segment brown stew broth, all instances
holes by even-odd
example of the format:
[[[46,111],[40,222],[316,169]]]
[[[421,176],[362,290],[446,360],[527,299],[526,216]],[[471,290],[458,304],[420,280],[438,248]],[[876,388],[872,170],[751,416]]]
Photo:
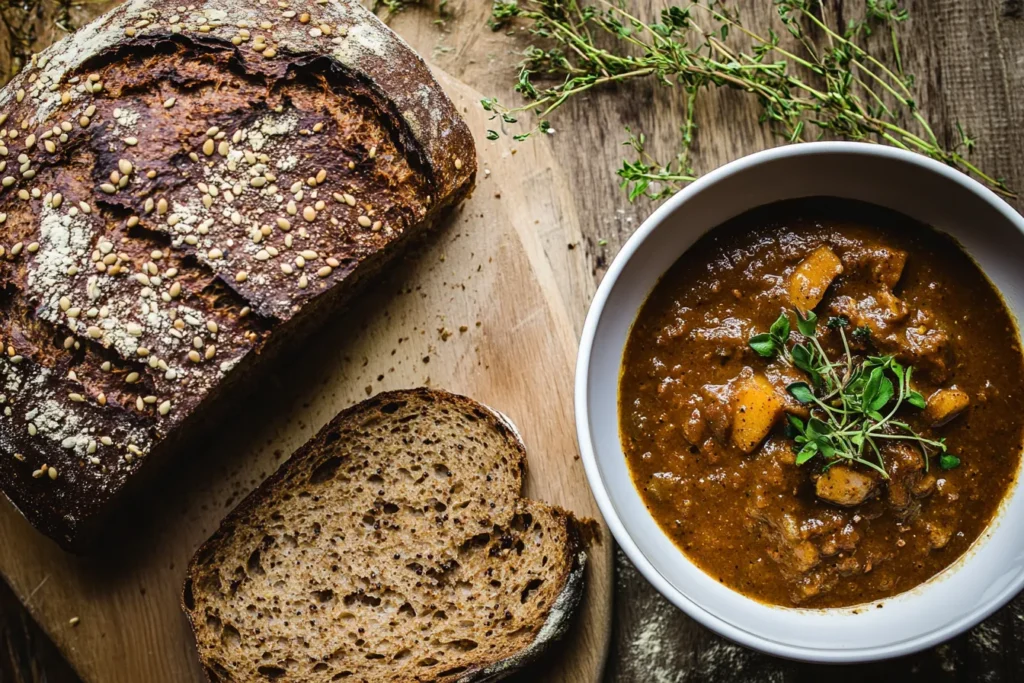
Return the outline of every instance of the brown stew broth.
[[[1015,478],[1021,452],[1024,365],[1015,324],[996,289],[953,239],[897,213],[845,200],[817,198],[779,203],[754,210],[708,232],[667,271],[640,311],[627,342],[620,385],[620,436],[633,481],[658,525],[695,564],[722,584],[762,602],[801,607],[841,607],[873,601],[907,591],[934,576],[963,554],[986,528]],[[755,450],[746,454],[726,437],[713,390],[752,373],[766,377],[793,413],[801,408],[785,394],[785,386],[806,376],[778,361],[760,357],[747,346],[750,336],[766,331],[782,311],[790,308],[787,279],[806,256],[824,244],[844,263],[815,310],[820,317],[819,336],[832,360],[843,352],[837,332],[824,328],[828,317],[853,310],[853,322],[882,321],[871,341],[855,350],[859,355],[889,353],[914,367],[914,385],[926,398],[940,388],[955,387],[970,397],[970,407],[946,425],[933,427],[918,408],[902,408],[899,416],[925,437],[946,438],[949,452],[961,458],[961,466],[944,472],[934,457],[910,479],[882,482],[870,500],[845,508],[817,498],[815,485],[825,462],[821,455],[798,467],[782,418]],[[896,306],[903,314],[896,320],[882,319]],[[902,272],[894,266],[905,256]]]

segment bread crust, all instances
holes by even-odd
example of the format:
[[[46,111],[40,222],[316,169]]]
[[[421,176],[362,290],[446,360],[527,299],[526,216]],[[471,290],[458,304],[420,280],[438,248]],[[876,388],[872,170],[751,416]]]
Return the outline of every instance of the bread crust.
[[[7,352],[0,359],[4,414],[0,419],[0,488],[32,524],[70,550],[84,550],[104,531],[122,498],[143,483],[177,451],[189,449],[203,428],[198,417],[222,405],[240,376],[255,374],[313,318],[341,307],[358,282],[366,279],[472,189],[476,167],[473,137],[421,58],[356,0],[299,0],[283,3],[207,0],[183,6],[168,0],[130,0],[42,52],[0,92],[0,176],[5,176],[0,195],[0,281],[9,295],[0,302],[0,332]],[[169,336],[170,324],[181,325],[177,338]]]
[[[287,488],[289,477],[304,468],[307,462],[320,455],[318,449],[325,435],[336,430],[354,415],[375,410],[394,402],[417,401],[436,401],[455,405],[472,414],[486,417],[494,428],[505,436],[517,459],[513,463],[517,476],[517,493],[521,494],[526,472],[526,446],[515,426],[507,416],[472,399],[442,390],[422,387],[414,389],[384,392],[342,411],[299,449],[276,471],[232,510],[211,537],[197,549],[190,562],[182,593],[181,605],[195,636],[199,638],[193,594],[193,583],[205,558],[212,556],[215,551],[249,515]],[[564,527],[566,542],[563,556],[558,564],[564,570],[552,578],[561,587],[555,600],[546,612],[545,620],[529,645],[509,656],[493,661],[484,661],[462,672],[433,679],[440,683],[483,683],[501,680],[535,661],[567,633],[584,593],[587,554],[579,523],[572,513],[558,507],[521,498],[524,511],[528,512],[531,506],[540,506],[551,512]],[[211,664],[200,649],[200,658],[211,681],[220,680],[211,676]]]

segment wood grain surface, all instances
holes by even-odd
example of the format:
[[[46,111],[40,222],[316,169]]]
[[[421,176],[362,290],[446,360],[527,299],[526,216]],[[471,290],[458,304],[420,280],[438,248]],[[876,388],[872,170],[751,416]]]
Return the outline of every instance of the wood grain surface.
[[[1018,599],[968,633],[925,653],[889,662],[840,668],[803,665],[758,654],[729,643],[693,622],[662,599],[619,553],[616,560],[614,632],[606,680],[639,683],[728,682],[892,679],[935,682],[1024,680],[1024,597]],[[614,174],[623,157],[624,125],[646,133],[653,153],[664,158],[674,152],[681,110],[679,91],[644,83],[595,91],[567,106],[551,120],[557,132],[549,139],[565,178],[559,182],[552,170],[529,163],[523,155],[532,143],[517,144],[516,171],[534,188],[548,188],[554,181],[571,196],[571,212],[550,224],[535,225],[571,322],[579,329],[593,290],[620,246],[654,207],[648,202],[627,203]],[[1024,3],[1020,0],[910,0],[911,19],[902,30],[907,71],[917,74],[920,106],[941,136],[951,140],[954,121],[960,121],[980,140],[972,160],[1024,192]],[[391,24],[424,56],[483,93],[514,103],[514,67],[530,37],[491,31],[484,25],[491,4],[485,0],[448,0],[446,17],[439,22],[435,7],[413,7],[393,18]],[[755,107],[742,94],[728,93],[702,104],[700,139],[693,152],[697,171],[707,171],[731,159],[777,144],[756,123]],[[0,593],[0,653],[13,648],[24,672],[29,661],[58,681],[65,680],[45,643]],[[773,13],[769,0],[734,0],[749,25],[765,25]],[[828,0],[831,10],[849,18],[864,7],[860,0]],[[654,16],[666,0],[627,0],[641,16]]]

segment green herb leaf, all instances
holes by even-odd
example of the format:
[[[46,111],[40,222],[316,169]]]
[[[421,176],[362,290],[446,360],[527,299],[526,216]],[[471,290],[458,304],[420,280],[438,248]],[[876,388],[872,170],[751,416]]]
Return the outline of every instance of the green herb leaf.
[[[808,311],[806,317],[802,315],[800,311],[794,308],[797,320],[797,326],[800,333],[807,337],[815,337],[818,317],[814,311]]]
[[[796,456],[796,465],[802,465],[812,458],[818,453],[818,443],[813,441],[805,444],[798,452]]]
[[[784,312],[779,317],[771,326],[769,331],[772,337],[781,343],[785,343],[789,338],[791,329],[788,315]]]
[[[813,403],[815,398],[813,392],[808,384],[804,382],[796,382],[788,385],[787,390],[796,400],[803,404],[808,404]]]
[[[862,409],[866,412],[877,409],[872,407],[878,394],[880,385],[883,378],[883,368],[875,366],[871,371],[861,393],[860,402]]]
[[[811,417],[807,423],[808,432],[812,430],[816,435],[826,435],[831,434],[833,430],[831,426],[825,422],[815,417]]]
[[[810,375],[814,384],[817,386],[821,384],[821,379],[819,371],[814,366],[811,352],[807,346],[800,344],[795,344],[790,351],[790,355],[794,366]]]
[[[907,395],[906,400],[908,403],[918,408],[923,409],[927,407],[927,403],[924,397],[918,391],[910,391]]]
[[[944,454],[939,457],[939,465],[944,470],[949,470],[954,469],[960,466],[961,460],[956,456],[949,454]]]
[[[849,326],[849,320],[844,316],[834,316],[829,318],[826,324],[828,328],[833,329],[845,328]]]
[[[872,334],[870,328],[866,326],[859,326],[852,332],[852,336],[855,340],[866,343],[871,339]]]
[[[497,131],[491,130],[487,130],[486,135],[487,140],[495,140],[499,139],[499,135]]]
[[[879,411],[887,405],[894,396],[894,388],[892,382],[888,378],[882,377],[878,386],[876,394],[869,405],[865,408],[870,411]]]
[[[773,336],[767,333],[763,333],[753,336],[748,342],[749,346],[762,357],[770,358],[775,356],[779,348]]]

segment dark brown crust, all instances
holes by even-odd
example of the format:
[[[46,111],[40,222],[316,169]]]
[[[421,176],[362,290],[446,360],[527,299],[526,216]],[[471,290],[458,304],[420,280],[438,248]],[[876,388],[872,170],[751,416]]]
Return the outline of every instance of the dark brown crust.
[[[217,531],[197,549],[189,563],[181,599],[181,605],[195,636],[198,636],[193,610],[192,585],[204,557],[212,556],[215,548],[231,535],[236,526],[288,485],[289,478],[295,471],[301,471],[306,460],[318,457],[326,435],[337,430],[350,416],[395,402],[414,400],[440,400],[460,406],[469,413],[486,416],[495,429],[506,436],[518,456],[519,492],[525,479],[527,464],[526,448],[518,434],[505,417],[469,398],[441,390],[422,388],[384,392],[342,411],[301,447],[267,479],[236,506],[221,523]],[[548,616],[558,607],[562,613],[546,628],[538,624],[538,637],[531,646],[509,657],[496,661],[482,662],[473,669],[437,679],[437,683],[482,683],[499,680],[534,661],[566,633],[584,592],[583,576],[586,554],[579,521],[573,514],[559,507],[523,498],[524,507],[541,506],[550,511],[564,525],[567,541],[560,566],[565,568],[554,580],[562,587],[559,600],[551,606]],[[207,673],[209,664],[200,650],[200,658]]]
[[[0,282],[10,296],[0,296],[0,330],[7,353],[0,360],[0,388],[9,414],[0,417],[0,487],[35,526],[69,549],[87,549],[121,498],[191,440],[201,428],[197,415],[215,410],[237,378],[263,366],[317,314],[340,307],[355,288],[472,188],[476,166],[473,138],[419,57],[357,2],[299,0],[288,5],[209,0],[181,13],[169,0],[131,0],[44,52],[0,93],[3,158],[14,183],[0,194],[0,210],[8,216],[0,227]],[[309,236],[291,255],[311,251],[336,263],[323,278],[308,269],[310,286],[281,278],[276,254],[268,261],[244,247],[247,234],[232,235],[227,210],[206,230],[213,247],[239,242],[224,258],[209,257],[211,245],[188,243],[186,234],[144,204],[167,198],[171,217],[204,175],[192,171],[221,157],[201,150],[207,140],[233,145],[232,128],[242,129],[239,116],[268,139],[268,170],[285,182],[326,170],[326,184],[309,192],[327,203],[315,222],[302,222],[303,200],[289,218]],[[185,328],[184,336],[203,337],[203,354],[215,347],[209,364],[190,366],[178,341],[162,348],[162,331],[129,343],[119,327],[92,340],[83,314],[71,320],[63,300],[83,309],[93,297],[84,271],[54,287],[54,264],[42,226],[44,215],[68,220],[67,209],[81,200],[94,209],[69,224],[91,232],[83,248],[96,254],[102,240],[113,242],[122,274],[98,299],[114,312],[124,303],[125,321],[140,285],[129,280],[147,269],[148,249],[162,250],[161,285],[145,286],[163,297],[173,269],[184,291],[180,300],[213,330]],[[169,379],[132,351],[152,342],[151,356],[196,371]],[[136,164],[131,183],[111,193],[98,189],[124,157]],[[246,184],[234,203],[248,221],[247,209],[266,213],[261,191]],[[294,173],[269,145],[272,134],[303,152]],[[127,102],[141,131],[133,145],[118,113]],[[325,108],[327,125],[319,137],[300,134]],[[267,123],[244,105],[262,89]],[[273,107],[297,114],[292,129],[278,126]],[[20,153],[27,153],[35,178],[18,177]],[[92,73],[106,87],[94,93],[81,90]],[[44,464],[59,471],[59,478],[32,477]],[[200,84],[231,85],[205,99]],[[373,231],[355,223],[359,212],[373,216]],[[158,103],[170,94],[177,100],[167,117]],[[202,133],[209,125],[220,125],[229,137]],[[360,199],[350,207],[339,198],[349,191]],[[72,126],[57,138],[53,126],[66,121]],[[252,137],[242,139],[239,149],[258,149]],[[263,36],[271,50],[257,50],[255,36]],[[37,190],[40,194],[21,201],[15,192]],[[124,227],[132,215],[143,217],[138,228]],[[43,419],[50,424],[49,438],[38,437]],[[89,106],[96,108],[84,126],[78,122]],[[157,410],[171,396],[175,402],[165,414]],[[128,387],[125,379],[134,371],[142,379]],[[322,140],[325,151],[319,158],[312,140]],[[186,211],[178,224],[192,229]],[[237,273],[254,274],[238,282]]]

